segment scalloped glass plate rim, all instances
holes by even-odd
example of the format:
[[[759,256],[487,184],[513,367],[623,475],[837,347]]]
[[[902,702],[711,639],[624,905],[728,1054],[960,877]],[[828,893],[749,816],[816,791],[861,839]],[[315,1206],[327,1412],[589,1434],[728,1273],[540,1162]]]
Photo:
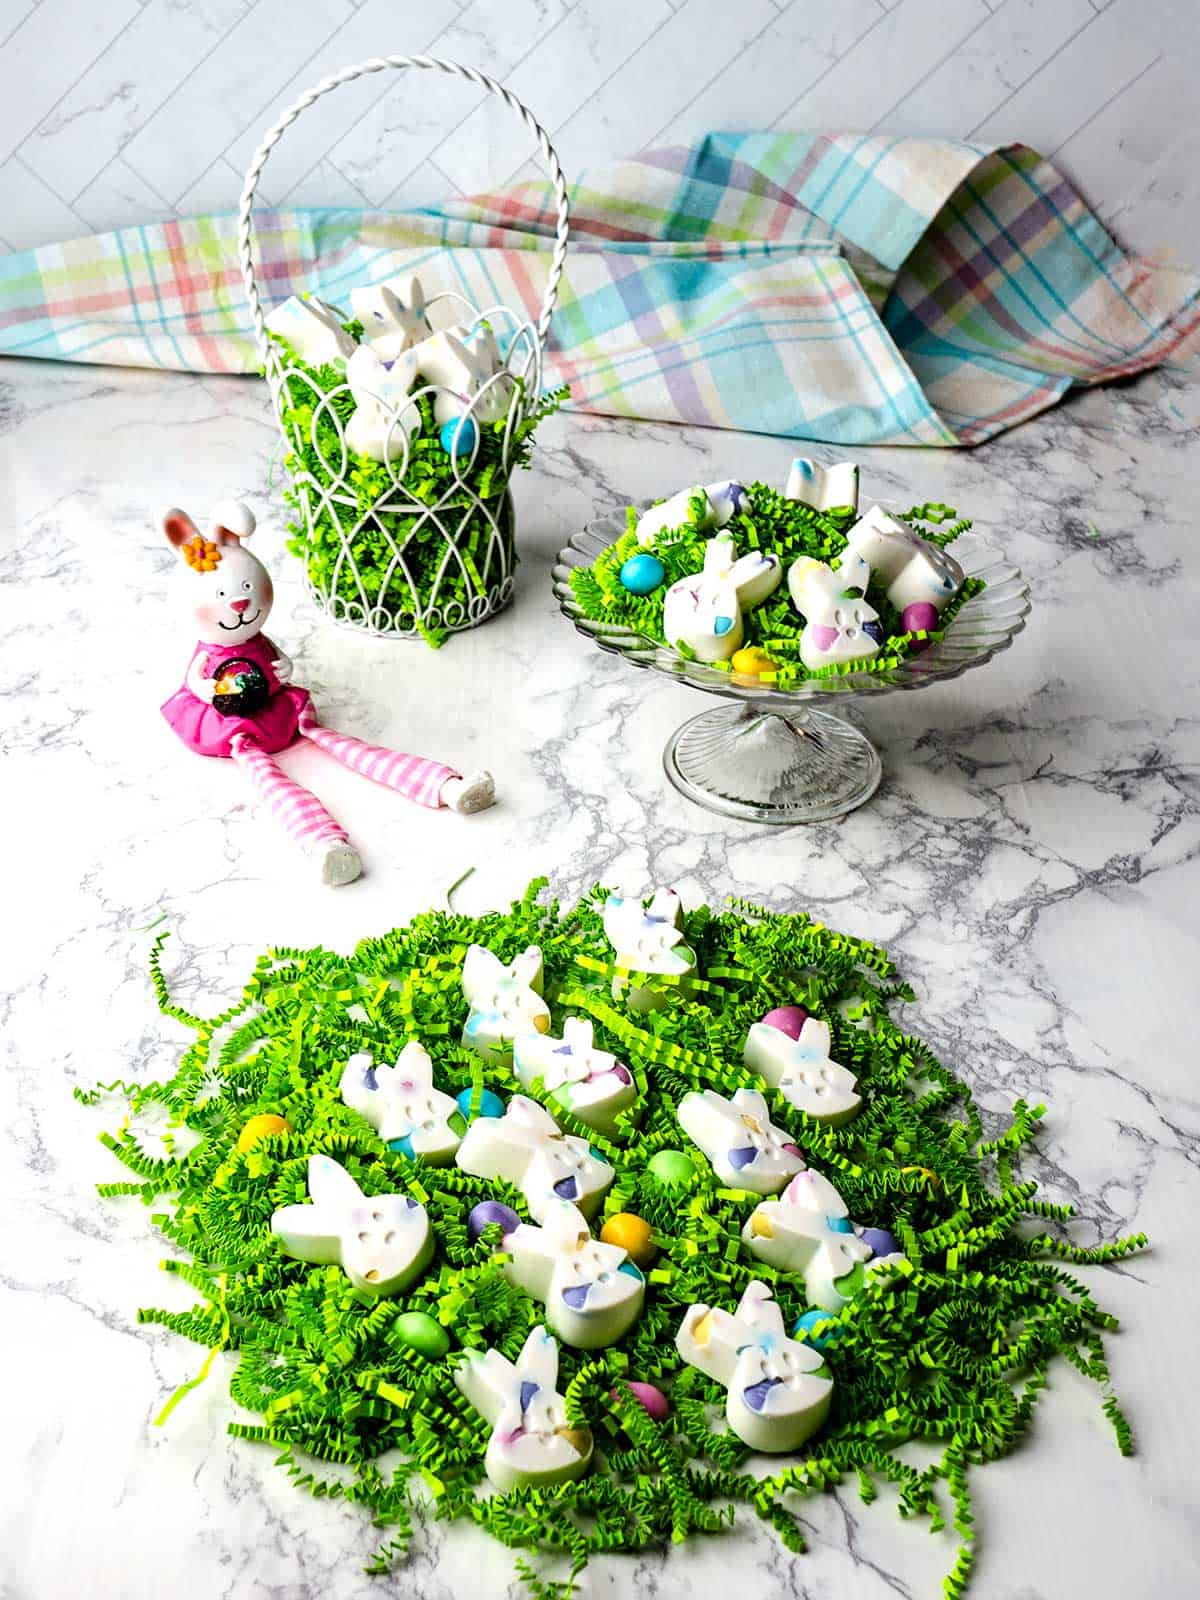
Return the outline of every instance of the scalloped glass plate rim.
[[[1002,555],[976,544],[968,533],[954,547],[969,577],[982,577],[988,587],[963,605],[940,642],[887,672],[858,672],[811,679],[787,691],[683,657],[677,650],[620,623],[586,618],[570,587],[570,572],[591,563],[626,530],[624,509],[595,517],[560,551],[552,571],[553,589],[561,610],[578,631],[602,649],[621,656],[637,667],[656,669],[701,690],[744,701],[795,705],[832,694],[872,694],[894,689],[914,691],[958,676],[1006,649],[1023,628],[1032,603],[1028,584],[1019,569]]]

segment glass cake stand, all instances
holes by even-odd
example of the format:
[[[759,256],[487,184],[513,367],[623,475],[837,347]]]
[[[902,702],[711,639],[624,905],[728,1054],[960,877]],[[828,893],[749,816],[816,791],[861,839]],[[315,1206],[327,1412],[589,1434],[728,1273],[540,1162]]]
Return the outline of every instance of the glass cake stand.
[[[813,680],[787,691],[681,656],[676,650],[618,623],[585,618],[569,586],[571,570],[590,564],[625,531],[624,510],[595,518],[560,552],[553,570],[553,589],[565,616],[595,644],[639,667],[655,670],[726,701],[689,719],[671,736],[664,753],[664,769],[673,786],[694,802],[726,816],[778,826],[832,820],[863,804],[875,793],[883,773],[879,754],[864,733],[825,706],[834,700],[931,687],[983,664],[1008,646],[1023,627],[1031,604],[1028,584],[1016,567],[996,554],[971,548],[969,536],[954,548],[969,577],[983,578],[987,588],[963,605],[939,642],[885,673],[860,672]]]

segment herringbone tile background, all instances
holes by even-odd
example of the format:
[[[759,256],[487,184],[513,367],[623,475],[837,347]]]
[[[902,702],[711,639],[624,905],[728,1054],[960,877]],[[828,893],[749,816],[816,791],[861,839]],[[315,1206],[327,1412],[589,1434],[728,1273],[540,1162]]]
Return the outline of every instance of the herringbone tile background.
[[[1020,138],[1056,159],[1128,244],[1200,261],[1200,126],[1195,85],[1200,64],[1200,0],[371,0],[0,0],[0,248],[14,249],[131,223],[235,206],[244,166],[263,129],[300,90],[335,67],[386,51],[430,52],[476,64],[511,85],[551,131],[568,174],[640,148],[718,128],[847,129],[947,135],[990,141]],[[261,192],[276,203],[395,206],[478,189],[522,169],[528,151],[519,125],[495,102],[482,106],[468,85],[411,74],[379,76],[339,91],[301,119],[272,158]]]

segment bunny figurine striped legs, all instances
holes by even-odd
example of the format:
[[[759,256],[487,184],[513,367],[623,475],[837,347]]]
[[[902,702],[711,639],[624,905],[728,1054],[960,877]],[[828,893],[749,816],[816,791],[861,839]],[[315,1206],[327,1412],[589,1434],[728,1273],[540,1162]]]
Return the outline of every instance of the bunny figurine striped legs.
[[[286,775],[274,759],[246,733],[235,735],[231,745],[231,758],[247,776],[262,807],[269,812],[295,842],[320,864],[322,880],[331,887],[346,884],[358,878],[362,869],[361,860],[343,828],[315,795]]]
[[[349,769],[399,793],[416,803],[432,808],[448,806],[462,814],[487,809],[494,802],[494,784],[490,774],[483,772],[464,777],[452,768],[424,757],[409,755],[371,744],[324,727],[309,704],[299,715],[299,733]]]

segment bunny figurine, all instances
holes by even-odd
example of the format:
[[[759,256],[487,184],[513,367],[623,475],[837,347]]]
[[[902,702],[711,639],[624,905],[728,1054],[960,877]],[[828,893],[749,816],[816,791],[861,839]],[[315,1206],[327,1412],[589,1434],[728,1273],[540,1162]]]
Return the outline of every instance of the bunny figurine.
[[[304,297],[293,296],[273,309],[266,319],[266,326],[270,332],[285,340],[299,358],[311,367],[327,365],[343,368],[356,349],[356,341],[344,330],[342,314],[335,308],[314,296]]]
[[[493,1427],[484,1462],[487,1475],[494,1487],[502,1493],[521,1487],[544,1489],[587,1473],[594,1448],[590,1429],[568,1427],[563,1397],[557,1393],[558,1345],[552,1335],[541,1325],[531,1329],[514,1366],[497,1349],[467,1350],[453,1377],[456,1385],[473,1408]]]
[[[172,580],[173,599],[192,625],[197,642],[183,684],[161,709],[168,723],[186,746],[198,754],[232,759],[246,774],[260,803],[319,866],[324,882],[337,886],[357,879],[362,863],[343,828],[314,795],[286,775],[274,758],[302,736],[354,771],[431,808],[446,806],[463,813],[484,809],[494,801],[494,780],[484,771],[465,778],[449,766],[368,744],[320,724],[307,690],[292,683],[292,662],[262,631],[273,604],[273,586],[267,570],[243,545],[255,529],[255,517],[245,505],[229,500],[217,506],[208,535],[202,535],[186,512],[173,507],[162,516],[166,539],[179,558]]]
[[[429,337],[432,331],[427,315],[425,294],[420,278],[414,275],[406,283],[381,284],[356,288],[351,291],[350,299],[353,316],[363,324],[363,339],[382,361],[389,362]]]
[[[698,660],[709,663],[728,659],[740,648],[744,635],[743,610],[753,608],[775,591],[783,575],[778,556],[754,550],[739,558],[731,535],[722,532],[707,543],[702,573],[678,579],[667,591],[664,599],[663,626],[667,644],[684,643]]]

